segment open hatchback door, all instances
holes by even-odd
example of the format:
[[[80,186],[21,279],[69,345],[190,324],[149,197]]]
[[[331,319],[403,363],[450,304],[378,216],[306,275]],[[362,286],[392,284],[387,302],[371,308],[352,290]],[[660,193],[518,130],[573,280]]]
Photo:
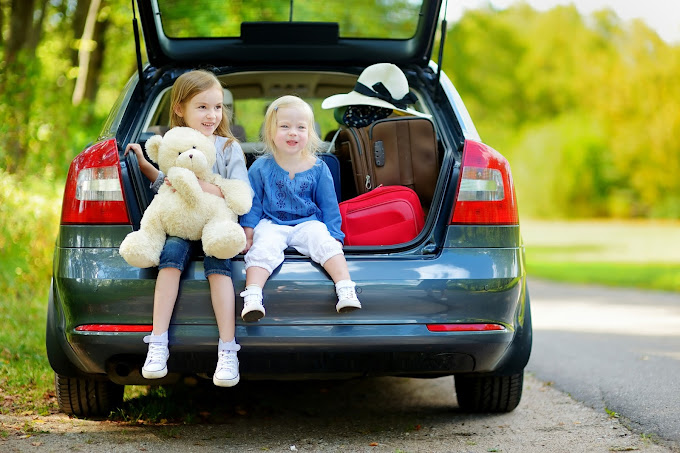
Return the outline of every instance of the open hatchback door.
[[[277,65],[289,63],[312,62],[323,65],[368,65],[378,62],[389,62],[401,66],[412,65],[427,66],[429,62],[442,0],[264,0],[241,2],[218,0],[143,0],[138,3],[149,61],[153,66],[210,64],[216,66],[267,63]]]

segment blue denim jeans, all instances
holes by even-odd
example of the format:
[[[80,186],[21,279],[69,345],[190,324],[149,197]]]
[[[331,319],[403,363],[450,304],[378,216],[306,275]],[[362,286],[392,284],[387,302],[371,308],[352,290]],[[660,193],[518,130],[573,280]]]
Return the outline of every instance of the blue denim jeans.
[[[159,269],[168,268],[174,268],[183,271],[188,263],[192,253],[192,251],[197,252],[201,249],[201,241],[189,241],[173,236],[168,236],[160,256],[160,260]],[[231,277],[232,272],[230,259],[220,259],[210,256],[204,256],[204,270],[206,278],[212,274],[219,274]]]

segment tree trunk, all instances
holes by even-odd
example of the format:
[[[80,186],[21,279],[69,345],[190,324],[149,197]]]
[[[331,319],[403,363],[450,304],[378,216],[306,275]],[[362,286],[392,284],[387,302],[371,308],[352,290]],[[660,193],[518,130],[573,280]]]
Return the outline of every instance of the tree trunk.
[[[78,37],[82,37],[87,17],[91,2],[91,0],[78,0],[73,16],[72,23],[72,27],[74,40],[78,39]],[[71,53],[71,64],[74,68],[78,66],[78,49],[73,49]]]
[[[33,22],[34,0],[11,0],[10,25],[10,29],[5,48],[5,62],[7,67],[16,61],[17,55],[24,47],[28,40],[28,36],[33,32]]]
[[[82,36],[79,43],[78,60],[78,74],[72,98],[73,105],[79,105],[84,98],[90,65],[91,56],[97,42],[93,40],[95,27],[97,18],[102,0],[92,0],[88,12]]]
[[[28,126],[34,89],[30,80],[31,69],[34,65],[34,55],[30,52],[29,41],[36,31],[34,24],[34,0],[10,0],[9,31],[5,45],[4,65],[0,71],[0,103],[5,107],[15,107],[10,114],[3,114],[4,127],[3,142],[5,149],[2,157],[3,163],[8,172],[12,173],[21,168],[27,154],[29,133]],[[37,45],[39,36],[32,41]]]
[[[33,16],[37,16],[35,20],[32,25],[31,32],[26,42],[26,48],[29,52],[30,58],[34,58],[37,47],[40,42],[42,35],[43,27],[42,27],[48,0],[41,0],[40,8],[34,12]]]
[[[95,27],[93,40],[98,43],[91,56],[84,97],[92,102],[96,101],[97,89],[99,85],[99,80],[102,70],[106,48],[105,35],[110,22],[109,18],[97,22]]]
[[[5,15],[4,12],[7,4],[6,0],[0,0],[0,47],[4,46],[4,39],[3,35],[2,30],[4,30],[5,19]]]

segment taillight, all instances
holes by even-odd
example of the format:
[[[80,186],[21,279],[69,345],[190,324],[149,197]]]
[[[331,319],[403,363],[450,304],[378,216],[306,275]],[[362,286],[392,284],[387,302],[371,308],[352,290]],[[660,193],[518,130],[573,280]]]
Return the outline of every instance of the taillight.
[[[66,183],[63,200],[61,224],[126,224],[130,223],[121,183],[120,164],[116,143],[113,138],[96,144],[86,149],[75,158],[71,164]]]
[[[463,160],[455,204],[451,221],[452,224],[482,224],[515,225],[519,223],[517,204],[512,177],[508,161],[498,152],[482,143],[466,140],[463,153]]]

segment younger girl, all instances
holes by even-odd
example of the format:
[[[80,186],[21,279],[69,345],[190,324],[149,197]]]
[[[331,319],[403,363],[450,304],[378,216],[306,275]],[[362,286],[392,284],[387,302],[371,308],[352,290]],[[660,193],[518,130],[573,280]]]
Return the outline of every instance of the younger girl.
[[[218,158],[212,170],[227,179],[235,179],[249,185],[245,161],[241,147],[230,132],[227,115],[223,113],[223,88],[214,74],[200,69],[182,74],[173,85],[171,96],[171,127],[186,126],[196,129],[214,141]],[[161,255],[158,275],[154,293],[153,332],[143,340],[150,345],[142,371],[143,376],[148,379],[162,378],[167,374],[168,344],[168,328],[178,293],[181,274],[189,260],[191,248],[201,245],[175,237],[168,237]],[[205,273],[210,285],[211,297],[219,332],[217,367],[212,379],[215,385],[227,387],[236,385],[240,380],[237,353],[240,348],[235,339],[235,297],[231,274],[231,261],[205,255],[204,264]],[[146,160],[139,144],[129,144],[124,152],[135,151],[142,173],[153,182],[152,187],[157,191],[165,179],[165,175]],[[204,191],[224,198],[221,187],[199,180]]]
[[[342,246],[344,235],[341,229],[341,218],[331,174],[325,163],[316,157],[315,153],[321,142],[313,127],[315,123],[311,106],[296,96],[283,96],[270,104],[265,115],[263,139],[268,152],[252,164],[248,174],[255,193],[251,211],[240,219],[247,238],[245,262],[246,272],[246,289],[240,294],[244,299],[244,307],[241,314],[244,321],[257,321],[265,315],[262,292],[263,287],[270,275],[284,261],[284,251],[289,245],[323,266],[334,282],[338,299],[336,311],[343,313],[362,308],[355,291],[355,284],[350,277]]]

